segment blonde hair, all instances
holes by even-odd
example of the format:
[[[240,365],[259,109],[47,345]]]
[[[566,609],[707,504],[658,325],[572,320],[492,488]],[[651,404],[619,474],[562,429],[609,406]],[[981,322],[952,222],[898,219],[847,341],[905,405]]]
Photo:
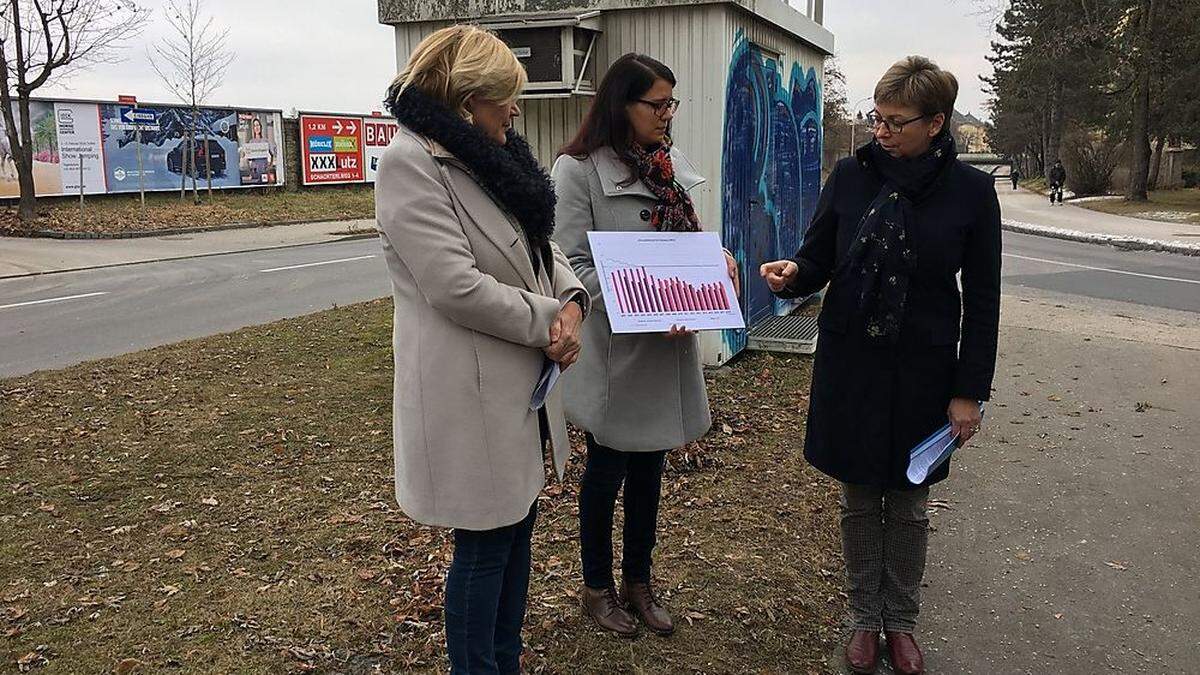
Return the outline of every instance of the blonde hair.
[[[410,86],[415,87],[465,117],[469,117],[464,104],[472,95],[491,102],[506,102],[515,100],[527,84],[527,73],[507,45],[493,33],[475,26],[455,25],[434,32],[421,41],[411,54],[406,68],[397,76],[389,89],[393,99]]]
[[[929,58],[913,55],[900,60],[889,68],[878,82],[874,91],[874,99],[878,102],[914,107],[926,115],[945,114],[947,125],[951,121],[958,90],[958,82],[953,74],[942,69]]]

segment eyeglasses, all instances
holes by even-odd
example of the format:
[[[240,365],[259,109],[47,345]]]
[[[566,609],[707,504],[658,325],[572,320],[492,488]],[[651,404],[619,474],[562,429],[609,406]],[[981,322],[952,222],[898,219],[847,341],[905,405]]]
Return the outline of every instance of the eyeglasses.
[[[898,121],[890,120],[885,118],[876,111],[872,111],[866,115],[865,120],[868,125],[873,129],[878,129],[881,125],[885,125],[890,133],[895,134],[900,134],[905,126],[909,124],[930,116],[923,114],[908,120]]]
[[[635,101],[652,107],[659,118],[663,118],[669,113],[674,113],[679,108],[681,101],[677,99],[672,98],[664,101],[653,101],[642,99],[637,99]]]

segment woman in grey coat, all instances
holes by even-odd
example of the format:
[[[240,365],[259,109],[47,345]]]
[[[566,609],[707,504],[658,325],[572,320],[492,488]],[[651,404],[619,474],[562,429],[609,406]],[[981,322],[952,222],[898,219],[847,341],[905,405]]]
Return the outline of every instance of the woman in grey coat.
[[[584,324],[581,360],[563,379],[567,418],[586,432],[587,458],[580,493],[580,540],[584,581],[583,604],[586,612],[603,628],[629,637],[638,631],[635,615],[652,631],[665,635],[674,631],[673,619],[657,601],[651,585],[651,564],[665,452],[703,436],[712,424],[696,335],[679,325],[668,334],[612,334],[587,236],[588,231],[700,231],[700,222],[687,192],[704,181],[671,143],[668,130],[680,102],[672,97],[676,80],[669,68],[650,57],[629,53],[616,61],[601,83],[592,106],[575,139],[563,149],[552,171],[557,196],[555,241],[559,244],[581,282],[588,289],[596,315]],[[624,483],[623,581],[618,593],[613,576],[612,528],[616,497]],[[736,263],[727,255],[731,276],[737,284]]]

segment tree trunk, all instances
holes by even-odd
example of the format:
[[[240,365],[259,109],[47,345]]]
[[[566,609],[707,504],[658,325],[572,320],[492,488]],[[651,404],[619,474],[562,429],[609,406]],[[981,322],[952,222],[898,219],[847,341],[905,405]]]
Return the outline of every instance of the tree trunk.
[[[1052,81],[1050,99],[1050,113],[1046,160],[1048,165],[1061,158],[1061,143],[1065,121],[1062,101],[1063,95],[1063,85],[1059,75],[1055,74]]]
[[[1151,69],[1152,65],[1150,55],[1155,4],[1154,0],[1141,0],[1140,5],[1141,11],[1140,44],[1134,88],[1132,126],[1129,140],[1132,147],[1129,183],[1125,196],[1125,201],[1148,201],[1147,186],[1150,164],[1150,140],[1149,136]]]
[[[34,169],[30,111],[30,103],[28,95],[21,93],[19,97],[19,105],[21,116],[19,123],[21,142],[20,146],[13,149],[13,158],[17,168],[20,191],[20,199],[18,209],[18,217],[23,224],[32,224],[36,217],[36,188],[34,178]]]
[[[1157,138],[1151,163],[1148,180],[1148,189],[1152,191],[1158,189],[1158,185],[1163,153],[1165,142],[1165,137],[1160,134]]]
[[[210,146],[208,134],[208,127],[206,126],[203,137],[205,162],[206,166],[207,194],[211,201],[213,193],[212,176],[212,169],[210,151]]]
[[[198,169],[195,158],[196,150],[194,120],[193,125],[189,132],[189,142],[190,150],[189,157],[192,194],[194,204],[200,204],[200,199],[198,189],[197,173]]]

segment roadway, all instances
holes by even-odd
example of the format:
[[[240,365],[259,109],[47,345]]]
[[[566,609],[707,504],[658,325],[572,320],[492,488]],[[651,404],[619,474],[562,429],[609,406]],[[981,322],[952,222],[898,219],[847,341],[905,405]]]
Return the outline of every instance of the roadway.
[[[379,243],[373,238],[275,249],[0,280],[0,377],[15,376],[214,334],[386,296],[391,292]],[[1107,247],[1005,232],[1004,286],[1023,287],[1064,295],[1118,301],[1200,314],[1200,258],[1160,253],[1122,251]]]

